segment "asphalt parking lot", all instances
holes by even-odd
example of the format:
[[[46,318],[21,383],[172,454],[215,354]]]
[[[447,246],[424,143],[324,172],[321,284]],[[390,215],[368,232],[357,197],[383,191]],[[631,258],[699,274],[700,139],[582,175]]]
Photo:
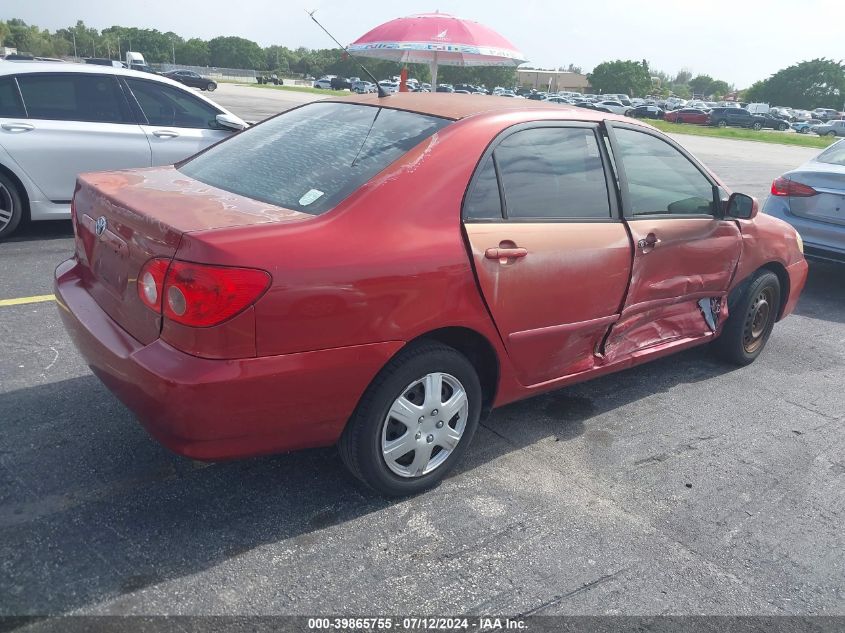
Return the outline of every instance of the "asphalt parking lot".
[[[108,614],[806,614],[845,615],[845,306],[842,267],[812,262],[809,282],[795,314],[777,325],[765,353],[744,370],[724,365],[701,348],[497,410],[480,428],[466,461],[435,490],[411,499],[387,501],[360,489],[344,471],[333,448],[226,463],[204,464],[176,457],[150,439],[124,407],[92,375],[67,338],[51,301],[0,307],[0,615]],[[0,247],[0,300],[49,294],[53,267],[71,253],[72,237],[67,222],[34,224]],[[677,137],[734,188],[763,197],[775,176],[813,155],[816,150],[697,137]],[[309,95],[225,86],[211,96],[247,119],[259,118]]]

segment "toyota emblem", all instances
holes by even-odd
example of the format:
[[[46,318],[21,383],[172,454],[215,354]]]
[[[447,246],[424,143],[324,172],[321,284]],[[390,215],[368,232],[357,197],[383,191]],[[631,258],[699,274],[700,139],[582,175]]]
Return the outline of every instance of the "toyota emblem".
[[[107,219],[103,216],[101,216],[96,220],[95,227],[95,232],[98,237],[102,235],[105,231],[108,225]]]

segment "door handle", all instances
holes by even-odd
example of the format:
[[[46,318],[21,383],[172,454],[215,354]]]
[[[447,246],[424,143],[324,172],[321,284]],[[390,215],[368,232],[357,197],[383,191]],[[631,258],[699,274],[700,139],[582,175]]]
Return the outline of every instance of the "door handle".
[[[157,129],[152,132],[156,137],[163,138],[174,138],[179,136],[179,132],[174,130],[164,129]]]
[[[637,244],[640,249],[644,251],[654,248],[660,241],[654,233],[649,233],[646,237],[639,240]]]
[[[525,257],[528,253],[527,249],[515,247],[513,248],[505,248],[499,247],[497,248],[488,248],[485,252],[485,257],[488,259],[498,259],[521,258]]]
[[[23,123],[14,122],[10,123],[6,123],[0,124],[0,127],[5,130],[15,132],[23,132],[30,131],[35,129],[34,125],[27,123]]]

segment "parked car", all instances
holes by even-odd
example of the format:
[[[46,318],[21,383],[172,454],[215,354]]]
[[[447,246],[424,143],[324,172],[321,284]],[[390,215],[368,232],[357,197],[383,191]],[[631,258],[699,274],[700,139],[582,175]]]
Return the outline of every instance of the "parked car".
[[[826,108],[816,108],[812,113],[813,117],[821,120],[825,122],[833,119],[837,119],[841,116],[839,112],[835,110]]]
[[[160,73],[168,78],[179,82],[190,87],[198,88],[204,91],[213,92],[217,87],[217,83],[209,78],[204,77],[193,71],[187,70],[176,70]]]
[[[763,127],[782,131],[786,131],[790,129],[789,123],[783,119],[771,113],[769,113],[758,115],[763,117]]]
[[[332,90],[351,90],[352,85],[352,81],[344,77],[338,76],[331,78],[329,85]]]
[[[548,96],[542,101],[555,103],[560,104],[568,105],[573,102],[568,99],[563,97],[557,96]]]
[[[598,105],[615,114],[624,115],[631,109],[630,106],[626,106],[618,101],[608,100],[597,102],[597,106]]]
[[[360,80],[352,84],[351,89],[352,91],[360,94],[376,92],[377,91],[376,84],[369,81]]]
[[[574,105],[577,107],[596,111],[613,114],[612,110],[600,104],[586,101],[576,102]]]
[[[812,131],[821,136],[845,136],[845,120],[830,120],[824,123],[810,127]]]
[[[451,93],[455,92],[455,90],[452,85],[448,84],[438,84],[437,89],[436,87],[436,92],[443,93]]]
[[[754,198],[727,191],[716,177],[667,136],[629,119],[535,102],[521,108],[500,98],[399,94],[385,100],[372,94],[312,103],[273,117],[175,167],[81,175],[74,199],[77,252],[56,269],[54,290],[62,320],[89,366],[163,444],[194,459],[220,459],[338,444],[341,458],[355,476],[384,495],[407,495],[435,485],[468,450],[480,419],[495,407],[711,341],[724,358],[741,365],[755,361],[778,321],[793,311],[808,274],[797,234],[789,225],[761,213]]]
[[[643,105],[630,109],[627,115],[636,118],[661,119],[664,117],[665,113],[662,109],[655,105]]]
[[[382,80],[377,83],[387,94],[393,94],[399,91],[399,83],[392,80]]]
[[[735,107],[718,107],[712,109],[709,114],[709,124],[715,126],[721,127],[734,126],[749,128],[756,130],[760,130],[766,125],[766,119],[762,116],[753,114],[743,108]]]
[[[806,163],[776,179],[772,185],[771,194],[765,202],[763,212],[790,223],[804,239],[806,255],[845,263],[845,140],[840,140]]]
[[[803,134],[809,133],[814,126],[820,125],[823,123],[819,120],[815,119],[811,119],[809,120],[799,121],[791,124],[791,128],[797,132]]]
[[[667,121],[675,123],[687,123],[704,125],[708,123],[709,117],[708,113],[703,110],[691,108],[685,108],[665,113],[664,118]]]
[[[336,77],[335,75],[326,75],[314,81],[313,86],[315,88],[329,90],[327,89],[331,89],[331,83],[332,79]]]
[[[246,123],[225,109],[179,83],[161,76],[99,65],[29,62],[0,65],[0,188],[6,193],[0,217],[0,239],[11,235],[27,212],[32,221],[70,218],[70,204],[77,174],[82,172],[173,164],[229,136],[232,131],[246,128]]]

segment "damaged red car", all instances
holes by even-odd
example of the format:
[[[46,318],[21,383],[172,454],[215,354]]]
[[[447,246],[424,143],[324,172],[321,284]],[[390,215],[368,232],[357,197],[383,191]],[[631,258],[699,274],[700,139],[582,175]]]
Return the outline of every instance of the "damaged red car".
[[[759,213],[756,199],[729,190],[681,146],[648,125],[613,115],[552,104],[463,95],[404,93],[320,101],[291,110],[253,127],[176,166],[82,175],[72,204],[76,254],[56,269],[55,292],[65,325],[95,374],[131,409],[154,437],[176,452],[196,459],[218,460],[335,444],[352,473],[380,493],[411,494],[438,482],[468,448],[481,418],[495,407],[710,342],[728,361],[747,365],[761,353],[776,321],[792,312],[808,275],[800,237],[791,226]]]

